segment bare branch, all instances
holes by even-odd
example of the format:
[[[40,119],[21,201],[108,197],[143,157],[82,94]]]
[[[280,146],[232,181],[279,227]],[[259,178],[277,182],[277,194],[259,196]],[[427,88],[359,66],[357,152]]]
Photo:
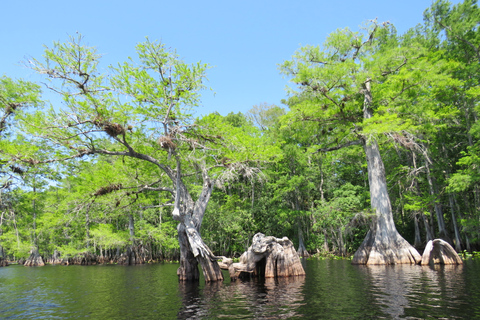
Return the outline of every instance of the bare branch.
[[[406,57],[403,62],[396,68],[394,70],[384,71],[380,74],[383,76],[384,76],[397,72],[404,66],[407,64],[408,60]]]
[[[145,206],[141,206],[140,209],[144,210],[148,209],[157,208],[169,207],[174,206],[174,203],[163,203],[165,204],[155,205]]]
[[[447,26],[440,21],[435,17],[434,18],[435,22],[439,24],[440,26],[446,30],[447,30],[447,34],[449,34],[453,36],[455,38],[465,43],[473,49],[476,55],[479,62],[480,62],[480,45],[478,48],[472,43],[466,39],[462,37],[455,34],[454,33],[451,28],[450,26]]]
[[[350,141],[346,143],[333,147],[327,148],[322,148],[318,149],[315,153],[322,152],[326,152],[338,150],[342,148],[347,147],[354,145],[360,145],[364,143],[363,141],[359,139],[359,140]]]

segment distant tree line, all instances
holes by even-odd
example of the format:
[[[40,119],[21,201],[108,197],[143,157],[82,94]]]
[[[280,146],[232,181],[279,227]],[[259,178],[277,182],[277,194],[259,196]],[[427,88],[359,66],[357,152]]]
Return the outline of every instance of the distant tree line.
[[[185,63],[162,44],[148,40],[137,46],[137,59],[109,67],[107,73],[100,72],[101,56],[79,36],[45,49],[44,59],[31,58],[25,63],[48,79],[46,86],[4,76],[0,80],[0,261],[25,259],[34,248],[46,259],[53,256],[72,257],[89,254],[99,257],[105,262],[116,262],[126,251],[140,254],[143,261],[180,260],[186,277],[199,256],[203,269],[214,256],[238,256],[247,249],[256,232],[292,239],[301,254],[351,255],[360,247],[368,232],[380,223],[372,204],[380,198],[372,194],[372,147],[382,158],[385,184],[391,209],[389,213],[400,235],[416,248],[422,249],[430,239],[441,238],[451,243],[458,252],[479,250],[480,240],[480,103],[480,11],[475,0],[470,0],[454,5],[444,0],[438,0],[424,12],[424,22],[400,35],[390,23],[371,21],[358,31],[343,29],[332,32],[322,46],[304,46],[280,66],[280,72],[290,79],[291,86],[283,107],[266,103],[253,106],[248,113],[211,114],[195,119],[192,111],[199,103],[207,65]],[[42,99],[42,90],[49,90],[61,97],[61,105],[52,105]]]

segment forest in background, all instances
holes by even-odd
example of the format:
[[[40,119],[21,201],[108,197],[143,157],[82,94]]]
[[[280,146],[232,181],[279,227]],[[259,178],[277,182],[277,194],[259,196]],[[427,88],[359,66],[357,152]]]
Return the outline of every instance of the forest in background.
[[[366,159],[362,146],[355,142],[359,134],[377,139],[384,164],[396,227],[401,235],[419,250],[433,238],[447,239],[458,252],[479,250],[480,241],[479,101],[480,89],[480,11],[475,0],[455,5],[439,0],[424,12],[425,22],[400,35],[391,24],[371,21],[361,30],[342,29],[331,33],[323,46],[304,46],[278,68],[292,84],[283,107],[265,103],[254,106],[248,113],[212,114],[197,118],[192,117],[192,109],[198,105],[207,66],[200,64],[187,65],[160,43],[148,41],[137,46],[138,60],[111,67],[109,75],[102,74],[96,69],[101,60],[93,47],[84,46],[80,35],[46,49],[45,57],[28,60],[29,67],[50,79],[45,86],[3,76],[0,81],[0,254],[11,260],[26,259],[33,247],[46,259],[58,254],[64,257],[92,254],[111,262],[132,248],[141,251],[146,260],[178,260],[177,222],[172,215],[175,192],[172,182],[180,168],[183,182],[195,201],[201,197],[207,171],[214,186],[201,227],[201,238],[215,254],[236,257],[246,251],[254,234],[258,232],[279,237],[287,236],[301,252],[347,256],[353,254],[363,241],[372,221]],[[364,98],[356,79],[365,73],[371,77],[373,118],[365,119],[361,115]],[[52,90],[63,100],[60,107],[42,100],[41,90]]]

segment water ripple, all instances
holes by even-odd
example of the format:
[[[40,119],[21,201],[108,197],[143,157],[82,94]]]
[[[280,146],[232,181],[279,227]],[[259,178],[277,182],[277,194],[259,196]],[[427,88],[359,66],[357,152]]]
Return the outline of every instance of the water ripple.
[[[110,266],[84,267],[80,266],[29,268],[14,266],[0,269],[0,319],[74,319],[81,318],[104,319],[419,319],[469,319],[480,318],[480,262],[468,261],[463,266],[455,267],[444,266],[426,267],[405,265],[389,266],[353,266],[347,261],[323,261],[311,260],[305,264],[307,276],[282,279],[254,279],[247,281],[229,282],[227,273],[225,283],[179,283],[176,276],[176,264],[138,266],[134,267]]]

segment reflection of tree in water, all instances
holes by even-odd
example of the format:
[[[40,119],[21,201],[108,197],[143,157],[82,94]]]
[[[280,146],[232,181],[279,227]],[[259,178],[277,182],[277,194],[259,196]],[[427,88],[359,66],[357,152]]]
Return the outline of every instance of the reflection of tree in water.
[[[458,303],[458,297],[464,295],[465,287],[462,266],[444,265],[427,266],[407,265],[365,266],[359,267],[360,271],[364,272],[372,287],[373,295],[383,312],[393,319],[400,318],[420,319],[431,318],[451,318],[453,314],[457,318],[465,306]]]
[[[302,291],[306,277],[294,277],[274,279],[254,279],[246,281],[238,281],[227,284],[221,283],[209,283],[201,286],[197,283],[179,283],[183,303],[178,315],[179,319],[225,318],[230,319],[288,319],[297,316],[301,316],[297,312],[297,308],[303,304],[304,296]]]

